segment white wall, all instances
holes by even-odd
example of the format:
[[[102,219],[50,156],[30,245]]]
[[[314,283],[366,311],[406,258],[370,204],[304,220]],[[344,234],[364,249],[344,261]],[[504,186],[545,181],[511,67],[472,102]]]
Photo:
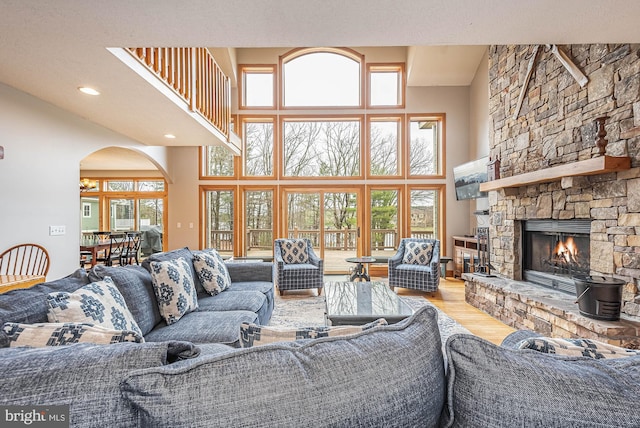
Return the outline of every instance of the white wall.
[[[489,155],[489,115],[488,50],[487,50],[483,56],[470,87],[470,141],[469,150],[470,160],[477,159]],[[471,206],[469,214],[471,227],[479,227],[488,226],[488,216],[484,216],[478,217],[473,214],[474,211],[483,211],[489,209],[488,198],[480,198],[471,202]]]
[[[0,84],[0,145],[4,146],[5,156],[0,162],[0,251],[20,243],[30,242],[42,245],[50,252],[51,264],[48,279],[55,279],[67,275],[79,267],[79,246],[80,226],[78,182],[80,160],[89,154],[102,148],[111,146],[132,147],[140,144],[6,85]],[[67,234],[61,236],[49,236],[49,225],[65,225]],[[164,162],[161,158],[158,163]]]

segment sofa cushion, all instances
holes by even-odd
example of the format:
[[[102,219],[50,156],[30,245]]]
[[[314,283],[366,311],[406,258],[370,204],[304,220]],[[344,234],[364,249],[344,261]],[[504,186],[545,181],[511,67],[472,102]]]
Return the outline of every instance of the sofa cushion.
[[[415,242],[407,242],[405,246],[405,251],[403,257],[403,263],[406,264],[427,265],[430,261],[432,257],[432,249],[433,247],[431,243]]]
[[[305,240],[293,239],[285,239],[280,242],[281,254],[283,260],[285,264],[305,264],[309,262],[309,257],[307,249],[307,244]]]
[[[183,258],[179,258],[170,260],[151,262],[150,269],[154,290],[158,304],[160,313],[162,317],[168,325],[174,324],[187,313],[191,312],[198,309],[198,300],[193,278],[190,273],[190,266],[192,264]]]
[[[273,282],[254,281],[252,282],[234,282],[233,287],[230,291],[231,293],[247,291],[257,291],[263,294],[266,298],[266,307],[264,313],[261,310],[260,317],[260,324],[267,325],[271,318],[275,306],[274,295],[274,286]]]
[[[257,314],[249,311],[226,311],[222,312],[204,311],[199,311],[186,314],[180,321],[171,325],[164,325],[160,324],[145,336],[145,340],[154,342],[172,340],[184,340],[196,343],[219,343],[228,344],[235,347],[239,347],[239,325],[243,322],[255,323],[258,319]]]
[[[72,293],[64,292],[58,292],[50,293],[47,297],[47,302],[49,306],[48,318],[50,323],[62,323],[67,322],[96,324],[112,330],[128,330],[133,331],[142,336],[140,329],[128,308],[122,295],[108,276],[104,280],[88,284]]]
[[[132,370],[160,366],[184,353],[185,347],[169,343],[148,343],[143,344],[121,343],[108,346],[81,344],[58,347],[32,348],[5,348],[0,350],[0,405],[70,405],[70,420],[68,426],[88,428],[110,426],[123,428],[140,426],[137,413],[121,395],[120,383]]]
[[[449,366],[447,426],[462,427],[513,427],[517,426],[536,427],[579,427],[588,426],[611,427],[640,427],[640,412],[634,411],[640,391],[640,356],[619,359],[599,360],[583,357],[560,356],[529,350],[518,350],[498,346],[472,335],[453,335],[447,340],[446,349]]]
[[[70,345],[76,343],[111,344],[123,342],[132,342],[141,343],[145,340],[139,333],[129,330],[115,330],[100,326],[84,323],[51,323],[29,324],[5,323],[2,327],[3,332],[9,337],[11,347],[25,346],[34,347]]]
[[[335,326],[331,327],[323,326],[293,328],[281,327],[272,327],[249,323],[242,323],[240,327],[240,343],[242,348],[249,348],[255,346],[259,346],[277,342],[316,339],[323,337],[330,337],[343,336],[361,332],[368,329],[389,324],[385,319],[380,319],[361,326]]]
[[[58,291],[73,292],[82,287],[90,283],[87,273],[84,269],[78,269],[69,276],[53,281],[37,284],[30,288],[26,289],[18,289],[9,291],[0,295],[0,326],[6,322],[29,323],[43,323],[48,321],[48,312],[47,295],[52,292]]]
[[[200,427],[221,426],[306,427],[340,426],[383,427],[437,426],[445,397],[444,371],[436,309],[426,306],[409,318],[397,324],[375,328],[344,337],[327,337],[301,343],[287,342],[231,351],[225,354],[198,358],[185,365],[146,369],[133,373],[123,384],[123,394],[139,412],[142,426]],[[215,405],[211,405],[211,398],[215,396]]]
[[[144,336],[155,327],[163,319],[160,315],[159,308],[154,291],[150,273],[142,267],[137,265],[128,265],[115,267],[111,267],[102,265],[96,265],[89,273],[89,278],[93,281],[98,281],[103,279],[107,276],[111,278],[113,282],[124,297],[126,304],[139,327]]]
[[[198,277],[205,290],[211,295],[215,295],[227,289],[231,286],[231,279],[224,262],[215,249],[204,251],[197,251],[193,253],[193,264]]]
[[[202,297],[199,300],[199,309],[202,311],[221,311],[244,310],[255,312],[259,312],[262,307],[266,305],[267,301],[265,295],[257,291],[251,291],[240,292],[229,291],[229,292],[214,296]]]
[[[152,254],[143,261],[142,265],[146,270],[150,271],[150,263],[156,261],[162,261],[173,260],[179,258],[184,258],[188,263],[190,268],[190,272],[194,282],[198,294],[208,294],[200,282],[192,262],[193,254],[187,246],[183,248],[170,251]]]
[[[596,359],[609,359],[626,357],[636,355],[640,355],[640,351],[620,347],[594,340],[588,339],[568,339],[545,337],[540,337],[536,338],[529,338],[522,341],[517,345],[517,349],[531,349],[540,352],[561,355],[590,357]]]

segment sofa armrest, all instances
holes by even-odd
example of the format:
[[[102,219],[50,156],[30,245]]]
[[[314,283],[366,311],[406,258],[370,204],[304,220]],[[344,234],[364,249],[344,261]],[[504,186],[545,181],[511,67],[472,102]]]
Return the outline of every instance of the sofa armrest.
[[[270,262],[246,262],[241,263],[237,262],[236,263],[230,262],[225,264],[229,273],[232,282],[243,282],[256,281],[273,282],[273,270],[272,272],[273,264]]]
[[[510,348],[514,348],[520,342],[529,338],[542,337],[542,335],[533,331],[527,330],[518,330],[512,333],[511,333],[505,337],[501,343],[502,347]]]

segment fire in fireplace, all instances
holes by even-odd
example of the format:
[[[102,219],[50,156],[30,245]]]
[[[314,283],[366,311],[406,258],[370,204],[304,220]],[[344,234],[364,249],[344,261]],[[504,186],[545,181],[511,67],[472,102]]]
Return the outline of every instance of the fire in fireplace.
[[[523,256],[523,276],[525,280],[573,294],[575,293],[575,286],[572,277],[576,275],[588,275],[590,271],[590,220],[529,220],[524,223]]]

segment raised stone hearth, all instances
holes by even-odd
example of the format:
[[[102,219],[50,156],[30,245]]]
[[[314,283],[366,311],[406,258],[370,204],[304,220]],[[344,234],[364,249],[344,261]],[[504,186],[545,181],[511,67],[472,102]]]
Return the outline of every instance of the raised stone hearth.
[[[533,330],[546,336],[569,338],[574,337],[588,338],[635,349],[640,349],[640,323],[622,313],[620,321],[603,321],[590,318],[581,315],[575,302],[575,296],[531,283],[496,277],[486,277],[470,274],[462,274],[465,281],[465,296],[468,303],[490,314],[513,328]]]

